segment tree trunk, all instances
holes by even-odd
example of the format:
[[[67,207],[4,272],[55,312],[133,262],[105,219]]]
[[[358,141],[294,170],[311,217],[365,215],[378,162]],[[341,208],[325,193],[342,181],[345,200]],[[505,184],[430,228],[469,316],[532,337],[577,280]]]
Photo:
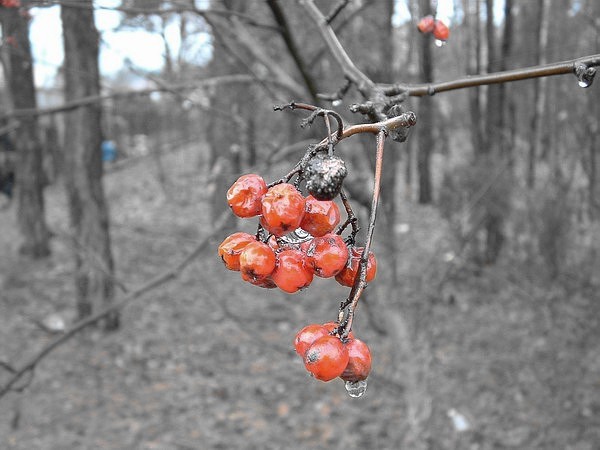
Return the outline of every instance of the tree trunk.
[[[75,253],[76,271],[75,275],[78,318],[86,317],[112,301],[114,295],[113,272],[113,262],[110,243],[109,220],[102,182],[102,166],[101,149],[102,137],[100,104],[91,104],[66,114],[66,135],[70,138],[65,140],[66,184],[71,221],[76,247],[81,250]],[[80,0],[85,8],[61,5],[61,16],[63,27],[64,51],[65,101],[100,94],[98,59],[98,45],[99,37],[94,22],[92,0]],[[116,312],[103,323],[105,329],[118,329],[119,317]]]
[[[545,77],[534,79],[534,98],[535,110],[531,125],[533,138],[530,143],[528,158],[527,177],[527,185],[531,190],[535,185],[536,159],[539,155],[542,144],[542,122],[545,108],[546,98],[546,88],[547,82]],[[546,64],[546,57],[545,50],[547,46],[548,36],[549,12],[549,0],[538,0],[539,10],[538,14],[539,20],[536,25],[537,43],[537,47],[536,51],[537,59],[536,64],[541,65]]]
[[[464,0],[463,4],[464,14],[464,23],[467,33],[468,48],[467,65],[467,74],[479,74],[481,71],[481,43],[480,20],[480,0],[475,0],[475,13],[471,15],[469,6],[472,0]],[[477,86],[468,90],[470,118],[471,118],[471,139],[474,155],[483,151],[484,141],[482,126],[482,120],[480,96],[481,89]]]
[[[40,258],[49,255],[49,234],[45,219],[45,210],[43,192],[45,181],[42,158],[43,154],[37,117],[32,116],[19,117],[20,126],[16,129],[15,145],[17,152],[16,174],[17,190],[17,213],[19,226],[23,239],[20,249],[22,254],[35,258]],[[21,15],[18,8],[4,8],[1,13],[3,37],[12,36],[17,50],[9,52],[8,88],[12,95],[12,102],[14,109],[28,109],[37,107],[33,74],[32,57],[29,38],[28,19]]]
[[[486,124],[486,143],[483,149],[485,153],[491,153],[498,156],[503,132],[502,97],[502,91],[501,84],[492,84],[487,87]],[[501,65],[497,50],[497,42],[494,21],[494,0],[486,0],[487,19],[486,24],[487,48],[488,57],[487,66],[487,72],[492,73],[501,70]]]
[[[433,199],[430,160],[431,152],[434,146],[433,131],[434,123],[432,97],[426,96],[420,99],[419,108],[419,115],[417,160],[417,164],[419,179],[419,203],[424,204],[431,203]],[[433,81],[433,61],[431,49],[431,35],[429,34],[423,34],[419,37],[420,59],[420,82],[429,83]],[[431,4],[429,0],[419,0],[419,13],[420,17],[432,14]]]

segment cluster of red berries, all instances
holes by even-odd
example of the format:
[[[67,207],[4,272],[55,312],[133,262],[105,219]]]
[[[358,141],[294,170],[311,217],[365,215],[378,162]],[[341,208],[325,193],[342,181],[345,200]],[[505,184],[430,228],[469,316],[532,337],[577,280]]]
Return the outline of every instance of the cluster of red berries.
[[[305,327],[297,333],[294,342],[295,349],[299,356],[303,358],[306,369],[317,379],[327,382],[338,377],[345,381],[355,383],[367,379],[371,369],[371,356],[369,348],[363,341],[355,338],[351,331],[343,341],[336,333],[339,324],[332,322],[323,324],[312,324]]]
[[[438,40],[444,42],[448,40],[450,32],[448,26],[438,19],[435,19],[433,16],[429,15],[422,18],[419,22],[417,26],[419,31],[425,34],[429,33],[433,33],[434,37]]]
[[[256,236],[241,231],[226,237],[217,251],[228,269],[241,272],[242,279],[262,288],[278,288],[291,294],[309,285],[313,280],[314,275],[323,278],[335,277],[340,284],[351,287],[359,271],[359,264],[363,248],[348,246],[341,236],[333,232],[340,220],[340,210],[332,200],[318,200],[310,195],[306,198],[291,184],[281,183],[268,188],[263,178],[255,174],[248,174],[240,177],[227,191],[227,201],[234,214],[242,218],[260,216],[260,225],[271,235],[263,242]],[[299,228],[310,234],[312,238],[301,243],[292,243],[278,238]],[[366,282],[373,280],[376,274],[376,258],[370,251],[368,258]]]

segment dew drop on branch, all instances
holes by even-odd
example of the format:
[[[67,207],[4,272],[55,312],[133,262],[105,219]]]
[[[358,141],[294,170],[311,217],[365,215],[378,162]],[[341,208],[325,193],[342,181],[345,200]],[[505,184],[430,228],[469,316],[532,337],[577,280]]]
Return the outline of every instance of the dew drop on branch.
[[[363,396],[366,391],[367,387],[367,380],[355,381],[357,382],[347,381],[345,383],[345,387],[347,391],[349,396],[353,398],[358,398]]]
[[[442,46],[446,45],[446,41],[441,40],[437,39],[434,42],[437,47],[444,47]]]
[[[586,88],[590,86],[591,84],[591,82],[586,80],[579,80],[578,83],[579,86],[583,88]]]

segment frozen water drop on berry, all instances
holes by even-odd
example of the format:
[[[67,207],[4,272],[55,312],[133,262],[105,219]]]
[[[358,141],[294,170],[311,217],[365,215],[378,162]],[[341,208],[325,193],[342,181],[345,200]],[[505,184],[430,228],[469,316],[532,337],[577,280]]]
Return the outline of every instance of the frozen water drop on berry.
[[[366,391],[367,387],[367,380],[357,381],[356,382],[348,381],[345,382],[345,387],[347,391],[349,396],[353,398],[358,398],[363,396]]]
[[[437,47],[444,47],[442,46],[446,45],[446,41],[440,40],[441,39],[436,39],[434,42]]]

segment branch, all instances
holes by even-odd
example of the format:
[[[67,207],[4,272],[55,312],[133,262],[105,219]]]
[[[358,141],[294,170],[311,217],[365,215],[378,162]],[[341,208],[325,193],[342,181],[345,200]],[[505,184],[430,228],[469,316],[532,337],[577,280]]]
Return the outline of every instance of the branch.
[[[113,99],[149,95],[155,92],[170,92],[190,90],[224,84],[243,83],[251,83],[257,81],[254,77],[244,74],[235,74],[233,75],[226,75],[208,78],[197,82],[178,85],[162,85],[155,88],[117,92],[80,98],[56,107],[28,109],[19,109],[6,113],[0,115],[0,120],[11,118],[46,115],[60,113],[70,111],[80,107]],[[285,87],[276,79],[269,80],[269,82]]]
[[[270,8],[276,22],[280,29],[280,33],[288,50],[298,69],[313,101],[318,102],[316,83],[299,51],[298,47],[292,36],[288,22],[278,0],[266,0],[269,8]]]
[[[39,362],[47,356],[54,350],[85,328],[97,322],[112,313],[118,311],[136,299],[156,288],[164,284],[177,278],[180,274],[204,249],[212,237],[221,232],[224,225],[228,220],[230,212],[227,209],[217,220],[212,231],[206,235],[188,255],[176,265],[156,277],[140,287],[130,292],[119,301],[112,304],[90,316],[79,321],[74,324],[63,334],[59,336],[46,345],[22,365],[18,368],[14,368],[14,372],[9,379],[0,389],[0,398],[7,394],[24,375],[33,371]],[[11,366],[3,365],[5,367]]]
[[[400,85],[386,91],[386,95],[399,94],[397,93],[407,92],[409,96],[414,96],[419,97],[447,91],[485,85],[517,81],[535,78],[567,74],[574,74],[577,66],[583,64],[589,67],[600,66],[600,53],[571,60],[549,64],[480,75],[469,76],[455,80],[436,83],[407,86]]]
[[[367,285],[366,278],[368,259],[374,231],[379,199],[381,181],[383,164],[383,156],[385,140],[387,132],[384,127],[377,134],[377,144],[376,163],[370,216],[365,243],[359,264],[359,275],[355,280],[346,303],[349,305],[346,318],[344,322],[344,329],[340,336],[343,340],[347,337],[352,328],[354,314],[359,300],[363,292]],[[341,310],[340,315],[344,312]]]
[[[345,75],[356,84],[359,90],[364,96],[368,97],[368,93],[375,85],[371,79],[356,67],[348,55],[331,27],[327,22],[327,20],[316,6],[312,0],[302,0],[301,4],[308,13],[318,27],[319,31],[333,55],[342,69]]]

